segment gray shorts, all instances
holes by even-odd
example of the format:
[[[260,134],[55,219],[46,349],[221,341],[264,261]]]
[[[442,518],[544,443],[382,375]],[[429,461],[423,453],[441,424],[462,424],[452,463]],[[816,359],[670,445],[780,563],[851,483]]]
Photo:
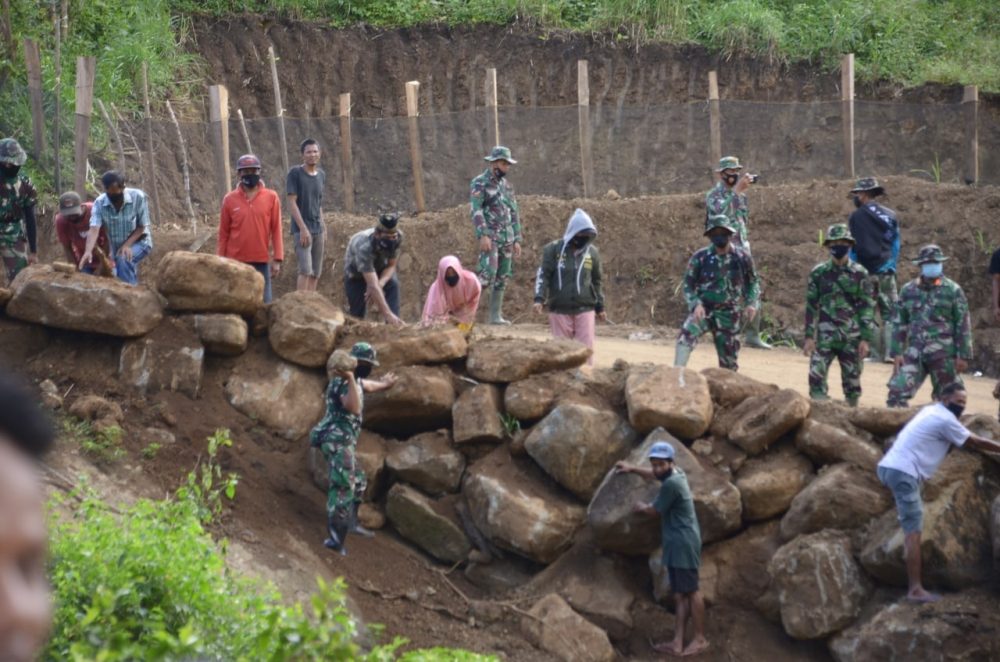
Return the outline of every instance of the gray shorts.
[[[904,472],[892,468],[879,466],[877,470],[877,475],[881,482],[892,492],[897,508],[899,522],[905,534],[922,531],[922,504],[918,479]]]
[[[298,274],[318,278],[322,271],[322,266],[324,254],[325,232],[317,234],[311,234],[312,241],[309,247],[301,247],[299,240],[299,235],[293,233],[292,238],[298,263]]]

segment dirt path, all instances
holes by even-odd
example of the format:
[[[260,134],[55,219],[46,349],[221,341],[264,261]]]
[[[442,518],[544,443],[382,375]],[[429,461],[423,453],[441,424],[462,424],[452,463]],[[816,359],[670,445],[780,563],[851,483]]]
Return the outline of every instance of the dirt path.
[[[674,336],[660,329],[618,326],[614,327],[599,327],[596,348],[595,366],[608,368],[619,358],[631,363],[648,362],[660,364],[671,364],[674,356]],[[807,395],[808,359],[798,350],[780,347],[769,351],[747,348],[741,350],[739,361],[741,373],[762,381],[795,389]],[[866,362],[862,376],[862,406],[885,406],[886,384],[891,374],[891,364]],[[964,379],[968,392],[967,412],[996,415],[998,402],[991,396],[995,380],[966,374]],[[495,327],[479,326],[483,333],[543,339],[549,337],[548,327],[539,324],[520,324],[500,330]],[[697,370],[717,365],[715,351],[707,335],[693,353],[688,367]],[[842,399],[839,367],[835,362],[830,369],[829,381],[831,397]],[[928,378],[911,404],[922,405],[931,402],[931,386]],[[652,334],[650,340],[629,340],[630,334]]]

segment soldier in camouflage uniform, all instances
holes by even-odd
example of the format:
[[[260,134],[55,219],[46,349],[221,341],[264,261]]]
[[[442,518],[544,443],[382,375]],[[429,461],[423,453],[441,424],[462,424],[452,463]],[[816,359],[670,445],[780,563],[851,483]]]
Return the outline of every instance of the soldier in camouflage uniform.
[[[29,178],[19,172],[27,159],[27,155],[16,140],[12,138],[0,139],[0,258],[3,262],[8,284],[12,281],[18,272],[37,261],[37,250],[35,209],[37,201],[37,192]]]
[[[713,244],[696,251],[689,262],[684,281],[684,295],[690,312],[682,327],[675,350],[675,366],[685,366],[700,336],[707,331],[712,331],[720,366],[736,371],[740,344],[738,336],[742,327],[740,322],[751,320],[758,310],[760,293],[758,279],[750,253],[730,242],[737,232],[725,215],[712,216],[706,235]]]
[[[972,343],[969,307],[962,288],[952,280],[942,275],[944,261],[948,259],[938,245],[930,244],[921,248],[914,262],[920,265],[922,275],[903,286],[899,294],[893,321],[893,332],[890,352],[896,369],[889,383],[888,407],[905,407],[929,374],[932,381],[934,399],[938,398],[942,389],[952,383],[962,384],[960,373],[966,370],[972,357]]]
[[[861,394],[860,378],[864,361],[875,333],[873,287],[863,266],[851,260],[848,254],[855,242],[846,224],[833,224],[829,228],[823,245],[829,248],[831,259],[816,266],[809,275],[806,299],[804,354],[811,358],[808,379],[811,399],[828,400],[827,372],[832,359],[837,358],[840,364],[842,384],[846,402],[856,407]]]
[[[357,342],[349,352],[358,362],[353,372],[331,372],[329,385],[326,392],[327,410],[324,417],[311,432],[310,441],[312,446],[319,448],[329,465],[329,481],[327,505],[327,525],[328,537],[324,542],[324,546],[345,554],[344,543],[348,532],[372,535],[357,523],[357,512],[367,484],[367,478],[356,457],[357,443],[361,430],[364,392],[374,392],[389,389],[397,380],[391,372],[378,381],[368,378],[373,367],[378,366],[375,349],[368,342]]]
[[[472,181],[470,186],[471,216],[479,246],[479,257],[477,273],[483,288],[490,291],[490,324],[511,324],[502,315],[502,305],[506,286],[513,273],[513,260],[521,255],[522,232],[518,209],[513,188],[506,176],[510,165],[516,163],[507,147],[496,146],[485,159],[491,165]]]

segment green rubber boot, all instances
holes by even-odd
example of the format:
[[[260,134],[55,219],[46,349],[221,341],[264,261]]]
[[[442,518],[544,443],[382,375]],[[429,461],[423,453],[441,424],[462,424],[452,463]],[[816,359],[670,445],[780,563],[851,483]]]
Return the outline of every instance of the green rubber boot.
[[[692,352],[692,348],[679,342],[676,345],[675,350],[674,367],[686,367]]]
[[[746,327],[743,342],[745,346],[768,350],[772,349],[772,346],[764,341],[760,336],[761,316],[760,311]]]
[[[882,360],[885,363],[893,363],[890,350],[892,341],[892,324],[886,323],[881,330],[882,332],[883,349]]]
[[[494,325],[509,325],[512,323],[502,317],[502,310],[504,295],[504,290],[492,290],[490,298],[490,311],[489,324]]]

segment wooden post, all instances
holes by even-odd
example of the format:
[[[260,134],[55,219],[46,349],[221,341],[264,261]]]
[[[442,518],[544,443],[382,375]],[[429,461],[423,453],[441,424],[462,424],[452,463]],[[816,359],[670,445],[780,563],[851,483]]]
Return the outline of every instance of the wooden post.
[[[75,129],[74,138],[74,188],[82,196],[86,195],[85,185],[86,181],[90,123],[93,106],[93,89],[96,67],[96,59],[92,56],[77,57],[76,72]]]
[[[417,212],[421,213],[425,211],[422,158],[420,144],[420,134],[418,120],[418,98],[420,82],[416,81],[406,82],[406,101],[409,129],[410,153],[414,179],[414,190]]]
[[[103,119],[108,127],[109,133],[114,141],[118,158],[118,170],[125,175],[126,165],[123,142],[120,134],[115,124],[102,101],[99,99],[94,99]]]
[[[275,55],[273,46],[269,46],[268,51],[270,63],[274,92],[276,111],[279,122],[279,133],[283,173],[287,174],[290,168],[289,163],[288,151],[283,108]]]
[[[978,87],[974,85],[964,86],[962,103],[966,118],[966,129],[969,142],[969,149],[968,160],[964,177],[965,183],[973,185],[977,183],[979,179],[978,136],[978,112],[979,100]]]
[[[593,173],[591,129],[589,118],[589,85],[588,60],[578,60],[578,118],[581,159],[581,171],[584,197],[590,197],[593,193],[594,184],[593,179]]]
[[[111,106],[112,112],[121,127],[120,133],[125,132],[129,137],[138,161],[138,167],[140,186],[140,190],[147,191],[146,182],[143,165],[143,155],[135,136],[134,132],[117,107],[112,102]]]
[[[197,220],[191,198],[191,194],[190,175],[188,163],[188,154],[185,142],[181,128],[175,113],[169,100],[165,100],[165,105],[175,129],[177,136],[181,154],[181,159],[183,183],[185,191],[185,198],[186,206],[191,223],[193,232],[197,232]]]
[[[237,109],[237,113],[240,124],[241,133],[246,147],[246,153],[253,153],[253,150],[245,119],[241,109]]]
[[[41,162],[44,152],[44,110],[43,106],[41,68],[38,44],[30,38],[24,38],[25,61],[27,69],[33,132],[33,155],[36,163]]]
[[[841,67],[842,112],[843,122],[843,142],[845,162],[845,174],[852,180],[855,176],[854,121],[854,107],[855,89],[854,66],[854,53],[843,56]]]
[[[501,145],[501,141],[499,129],[497,82],[497,70],[493,67],[486,70],[485,93],[486,103],[493,130],[493,145]]]
[[[211,85],[209,89],[210,115],[213,149],[215,153],[215,159],[218,182],[218,192],[220,199],[229,192],[232,180],[229,159],[229,101],[227,88],[222,85]]]
[[[62,39],[61,20],[61,13],[54,20],[55,41],[54,64],[55,100],[53,129],[54,177],[55,191],[61,195],[62,190],[60,149],[61,145],[61,43]]]
[[[149,178],[152,190],[152,196],[154,211],[153,221],[157,221],[161,219],[161,209],[158,194],[158,188],[156,180],[156,169],[155,164],[152,119],[150,107],[149,89],[148,82],[148,70],[147,63],[143,61],[142,68],[142,84],[144,108],[144,120],[146,125],[147,137],[147,143],[146,148]]]
[[[710,136],[712,169],[714,170],[722,157],[721,140],[721,111],[717,72],[710,70],[708,74],[709,92]]]
[[[353,213],[355,201],[354,194],[353,164],[351,123],[351,93],[342,93],[339,97],[339,109],[344,195],[344,204],[347,212]]]

